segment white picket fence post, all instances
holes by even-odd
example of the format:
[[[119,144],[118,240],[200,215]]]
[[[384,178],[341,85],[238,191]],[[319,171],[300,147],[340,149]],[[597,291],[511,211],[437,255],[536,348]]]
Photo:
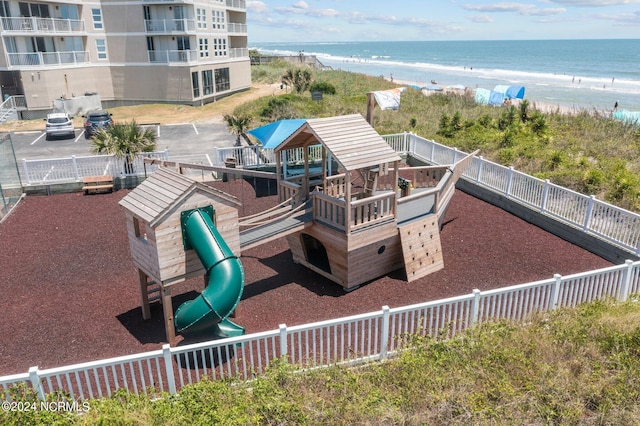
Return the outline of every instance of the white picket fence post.
[[[505,192],[506,195],[510,195],[511,193],[512,183],[514,172],[514,168],[513,166],[509,166],[507,181]]]
[[[480,299],[481,291],[478,289],[474,289],[472,292],[473,296],[472,308],[472,312],[471,321],[473,325],[479,321],[479,317]]]
[[[587,209],[583,226],[583,231],[587,231],[589,228],[591,220],[591,218],[593,214],[593,210],[596,199],[595,195],[591,195],[588,204]]]
[[[561,282],[562,284],[562,276],[559,274],[554,274],[554,280],[555,280],[552,291],[552,294],[549,301],[549,310],[554,310],[557,308],[560,290]]]
[[[25,177],[26,175],[27,184],[31,186],[31,182],[29,174],[27,159],[22,159],[22,161]]]
[[[167,381],[170,394],[176,394],[176,384],[173,366],[173,361],[171,352],[171,348],[169,344],[164,344],[162,348],[165,367],[165,371],[167,376]]]
[[[381,343],[380,360],[383,360],[387,358],[387,353],[389,341],[390,316],[390,307],[386,305],[382,307],[383,318],[382,316],[381,337]]]
[[[483,170],[484,158],[481,156],[478,157],[479,163],[476,176],[476,182],[479,183],[481,182],[482,170]]]
[[[288,357],[288,346],[287,337],[288,333],[287,332],[287,328],[286,324],[280,324],[279,327],[280,350],[280,356],[283,357]]]
[[[78,168],[76,157],[77,156],[73,155],[71,157],[73,170],[75,179],[76,181],[80,181],[80,177],[81,178],[79,173]]]
[[[549,192],[550,182],[547,178],[544,182],[543,189],[541,204],[540,209],[541,212],[545,212],[547,203],[548,196]]]
[[[619,289],[618,298],[619,301],[623,302],[627,300],[630,294],[632,273],[633,269],[633,260],[626,260],[625,262],[626,268],[623,277],[621,285]]]
[[[42,388],[40,379],[39,374],[39,368],[36,366],[30,368],[28,372],[29,374],[29,379],[31,383],[34,390],[38,396],[38,399],[45,400],[46,396]]]

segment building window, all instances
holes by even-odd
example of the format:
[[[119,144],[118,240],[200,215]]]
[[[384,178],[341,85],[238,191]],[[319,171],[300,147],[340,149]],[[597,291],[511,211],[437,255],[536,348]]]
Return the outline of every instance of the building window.
[[[100,59],[107,59],[106,41],[103,39],[97,39],[95,40],[96,44],[97,58]]]
[[[91,9],[93,24],[93,28],[96,29],[103,29],[103,23],[102,18],[101,9],[97,8],[93,8]]]
[[[9,17],[10,15],[8,2],[6,1],[0,1],[0,17]]]
[[[210,70],[205,70],[207,71],[202,71],[202,75],[203,95],[206,95],[205,96],[213,93],[213,78],[212,71]]]
[[[200,93],[198,76],[198,72],[192,72],[191,74],[192,78],[193,94],[194,99],[200,97]]]
[[[50,18],[49,6],[47,4],[33,3],[29,3],[19,2],[19,11],[21,16],[26,17],[33,17]]]
[[[215,79],[216,93],[228,90],[230,89],[229,68],[221,68],[215,70]]]
[[[199,29],[205,29],[207,28],[206,15],[206,11],[207,10],[198,8],[199,9],[196,9],[197,20],[197,24]]]
[[[226,41],[228,41],[224,38],[219,38],[221,39],[214,39],[214,56],[226,56],[227,54],[227,46]]]
[[[142,222],[141,224],[140,220],[136,217],[133,217],[133,223],[134,233],[138,240],[144,243],[148,243],[147,223],[146,222]]]
[[[208,58],[209,56],[209,46],[208,41],[210,41],[206,38],[200,38],[199,41],[199,47],[200,57],[203,58]]]
[[[212,13],[212,28],[215,29],[220,30],[224,30],[225,28],[225,11],[219,11],[213,10]]]

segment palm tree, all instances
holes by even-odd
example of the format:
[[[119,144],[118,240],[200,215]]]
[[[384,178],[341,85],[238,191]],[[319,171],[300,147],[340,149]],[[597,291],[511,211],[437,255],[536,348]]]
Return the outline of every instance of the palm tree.
[[[240,138],[242,137],[246,140],[248,140],[246,133],[247,129],[248,130],[252,120],[250,116],[238,116],[226,114],[222,118],[226,121],[229,132],[236,135],[236,141],[235,146],[240,146],[241,144]]]
[[[302,93],[306,91],[310,86],[313,81],[313,75],[311,71],[307,68],[288,68],[281,77],[281,82],[288,86],[292,86],[297,93]]]
[[[92,151],[97,154],[110,154],[124,160],[125,174],[132,174],[134,171],[134,162],[136,154],[143,152],[153,152],[156,147],[156,135],[152,130],[143,128],[134,121],[123,123],[115,123],[107,128],[103,128],[96,132],[91,140]]]

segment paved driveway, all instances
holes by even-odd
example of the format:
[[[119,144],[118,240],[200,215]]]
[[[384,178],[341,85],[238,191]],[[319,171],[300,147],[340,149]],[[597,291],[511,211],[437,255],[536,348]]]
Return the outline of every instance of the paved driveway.
[[[226,147],[233,146],[236,137],[229,133],[225,124],[221,123],[198,124],[184,123],[186,124],[162,125],[144,125],[150,128],[158,135],[157,144],[157,150],[169,149],[169,158],[173,161],[191,161],[201,163],[205,160],[207,155],[211,156],[215,147]],[[92,155],[90,141],[84,138],[84,129],[76,129],[75,138],[46,140],[44,131],[14,132],[11,136],[16,157],[19,162],[23,159],[49,159],[76,156]]]

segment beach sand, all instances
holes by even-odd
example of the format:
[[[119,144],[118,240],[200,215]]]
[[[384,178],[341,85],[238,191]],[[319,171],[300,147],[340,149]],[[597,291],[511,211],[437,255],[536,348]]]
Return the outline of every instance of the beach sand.
[[[572,107],[529,99],[525,95],[525,99],[529,101],[532,108],[541,112],[550,114],[554,113],[558,114],[575,115],[582,113],[586,111],[590,113],[605,115],[610,112],[577,107]],[[436,86],[440,87],[443,91],[429,90],[423,89],[422,92],[426,97],[437,93],[452,94],[457,94],[470,93],[472,96],[476,89],[467,86],[464,90],[453,88],[447,84],[442,84],[439,82],[431,82],[427,83],[393,79],[393,80],[388,79],[399,86],[416,86],[421,87]],[[517,107],[521,101],[520,99],[511,99],[509,106],[513,105]]]

